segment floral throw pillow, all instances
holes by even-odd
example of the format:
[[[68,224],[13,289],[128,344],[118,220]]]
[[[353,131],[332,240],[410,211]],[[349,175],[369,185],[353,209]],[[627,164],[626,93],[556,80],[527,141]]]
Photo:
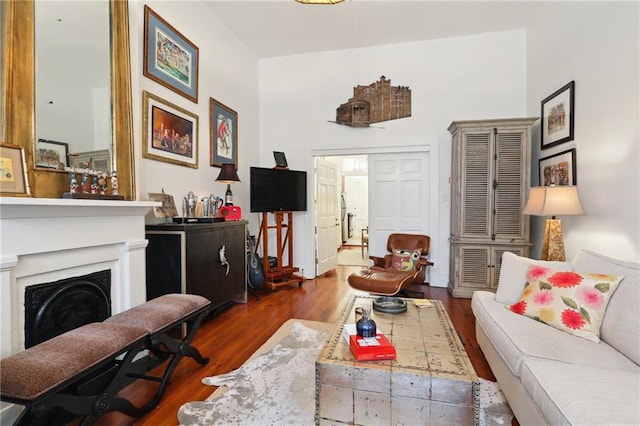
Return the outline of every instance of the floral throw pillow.
[[[566,332],[598,343],[600,328],[609,299],[623,277],[621,276],[592,273],[581,273],[569,271],[558,271],[543,266],[533,265],[528,268],[526,285],[518,302],[506,307],[513,312],[530,317]]]
[[[394,250],[392,254],[392,260],[391,267],[396,270],[403,271],[410,271],[415,269],[415,264],[419,261],[421,252],[420,248],[411,251],[405,250]]]

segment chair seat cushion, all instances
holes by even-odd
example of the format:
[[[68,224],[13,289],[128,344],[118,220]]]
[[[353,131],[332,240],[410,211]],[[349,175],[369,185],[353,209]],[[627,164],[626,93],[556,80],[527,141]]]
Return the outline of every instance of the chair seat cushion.
[[[404,286],[412,283],[416,275],[416,271],[383,271],[372,269],[367,269],[352,273],[348,278],[349,285],[356,289],[382,295],[396,295]]]

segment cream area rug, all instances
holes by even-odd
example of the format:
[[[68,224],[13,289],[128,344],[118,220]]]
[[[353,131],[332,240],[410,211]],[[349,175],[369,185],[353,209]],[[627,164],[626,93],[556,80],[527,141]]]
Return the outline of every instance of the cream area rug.
[[[362,255],[362,251],[360,247],[354,248],[345,248],[339,251],[337,257],[337,264],[345,266],[368,266],[373,263],[369,259],[369,255],[367,250],[365,247],[364,254],[364,259]]]
[[[204,378],[202,382],[207,385],[220,386],[207,400],[186,403],[178,410],[178,420],[182,426],[226,425],[261,426],[270,425],[315,425],[315,361],[334,325],[326,323],[301,320],[289,320],[241,367],[227,374]],[[481,379],[481,413],[480,426],[511,425],[512,414],[497,384]]]

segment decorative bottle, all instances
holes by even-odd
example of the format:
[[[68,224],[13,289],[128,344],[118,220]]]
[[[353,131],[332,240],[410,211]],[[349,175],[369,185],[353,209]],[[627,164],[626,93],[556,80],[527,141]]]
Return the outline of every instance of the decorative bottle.
[[[375,321],[371,317],[371,305],[363,305],[362,308],[362,318],[359,319],[356,324],[357,335],[365,338],[370,337],[376,337],[377,327]]]
[[[233,195],[231,189],[230,184],[227,184],[227,187],[225,195],[225,205],[228,206],[232,206],[233,204]]]

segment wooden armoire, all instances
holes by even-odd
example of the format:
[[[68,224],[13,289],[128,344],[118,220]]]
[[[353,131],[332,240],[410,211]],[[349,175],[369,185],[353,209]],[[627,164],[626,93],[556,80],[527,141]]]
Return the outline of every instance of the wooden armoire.
[[[516,118],[510,119],[455,121],[449,127],[452,139],[451,216],[449,292],[455,297],[471,297],[476,290],[486,290],[495,291],[499,278],[500,264],[503,252],[510,251],[521,256],[528,256],[530,244],[529,235],[529,217],[522,214],[530,182],[531,128],[538,118]]]

